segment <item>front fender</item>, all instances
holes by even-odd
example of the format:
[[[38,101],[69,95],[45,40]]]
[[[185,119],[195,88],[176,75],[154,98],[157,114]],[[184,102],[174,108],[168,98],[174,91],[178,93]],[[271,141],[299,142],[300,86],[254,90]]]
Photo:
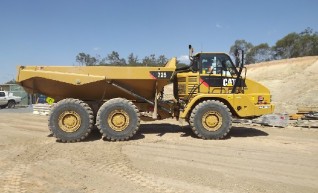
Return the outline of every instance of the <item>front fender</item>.
[[[210,95],[212,94],[200,94],[191,99],[187,105],[185,106],[184,110],[180,112],[180,118],[182,118],[184,119],[189,116],[189,113],[191,113],[192,109],[199,103],[205,100],[218,100],[222,102],[225,101],[227,101],[231,107],[232,106],[234,105],[233,94],[225,94],[227,95],[221,94],[213,94],[213,96]]]

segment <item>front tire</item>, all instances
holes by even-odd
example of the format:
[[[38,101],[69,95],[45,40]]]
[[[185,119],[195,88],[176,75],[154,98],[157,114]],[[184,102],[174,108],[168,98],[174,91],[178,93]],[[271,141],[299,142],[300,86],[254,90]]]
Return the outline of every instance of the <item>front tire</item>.
[[[190,124],[195,134],[199,137],[203,139],[221,139],[227,135],[231,128],[232,122],[232,118],[231,113],[227,106],[222,103],[223,102],[212,100],[208,100],[200,103],[194,108],[191,114],[190,119]]]
[[[94,119],[93,112],[89,106],[81,100],[75,99],[65,99],[60,101],[55,105],[53,107],[50,113],[49,118],[49,126],[48,124],[50,130],[57,139],[58,141],[67,142],[74,142],[82,140],[86,138],[92,130],[93,126]]]
[[[140,123],[140,118],[139,112],[137,108],[132,102],[122,98],[116,98],[109,100],[102,105],[97,113],[96,124],[98,128],[104,137],[109,140],[114,141],[128,140],[130,138],[138,131]]]

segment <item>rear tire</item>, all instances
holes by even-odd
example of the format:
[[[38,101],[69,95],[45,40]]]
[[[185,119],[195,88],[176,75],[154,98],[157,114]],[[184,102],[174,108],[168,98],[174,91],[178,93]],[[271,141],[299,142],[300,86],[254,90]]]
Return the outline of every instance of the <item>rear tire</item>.
[[[1,104],[0,109],[3,109],[7,107],[7,105],[2,105]]]
[[[140,118],[139,111],[135,105],[132,102],[122,98],[116,98],[109,100],[102,105],[97,113],[96,124],[98,128],[104,137],[109,140],[114,141],[128,140],[130,138],[138,131],[140,124]]]
[[[49,128],[58,141],[67,142],[74,142],[82,140],[86,138],[92,130],[93,126],[94,119],[93,112],[89,106],[81,100],[75,99],[65,99],[60,101],[55,105],[53,107],[50,113],[48,123],[49,121]]]
[[[7,104],[8,108],[15,108],[16,103],[14,102],[16,101],[10,100],[12,101],[8,101],[8,106]]]
[[[231,113],[227,106],[222,103],[223,102],[212,100],[208,100],[200,103],[194,108],[191,114],[190,119],[190,124],[195,134],[199,137],[203,139],[221,139],[227,135],[231,128],[232,122],[232,118]]]

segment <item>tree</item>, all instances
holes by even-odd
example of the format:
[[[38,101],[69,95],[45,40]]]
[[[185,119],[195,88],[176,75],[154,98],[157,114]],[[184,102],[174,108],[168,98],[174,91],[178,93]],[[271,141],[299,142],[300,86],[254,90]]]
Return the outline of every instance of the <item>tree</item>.
[[[299,34],[300,36],[299,41],[297,46],[299,49],[300,56],[307,56],[318,55],[318,32],[314,32],[313,29],[309,28],[308,28]]]
[[[76,56],[76,60],[79,64],[83,66],[84,65],[88,66],[97,65],[105,66],[110,65],[115,66],[113,65],[120,66],[124,65],[135,66],[161,66],[167,63],[168,59],[164,56],[166,55],[160,55],[157,59],[154,53],[148,56],[145,56],[142,60],[142,62],[139,62],[138,56],[137,56],[132,53],[127,57],[127,63],[125,59],[120,57],[119,53],[115,51],[112,51],[111,53],[107,55],[107,57],[101,59],[101,58],[98,54],[96,57],[92,57],[88,54],[84,53],[80,53]]]
[[[4,84],[16,84],[17,83],[15,79],[13,79],[9,81]]]
[[[83,53],[79,53],[76,57],[76,60],[79,64],[83,66],[83,65],[90,66],[96,65],[98,62],[98,60],[94,57],[92,57],[88,54],[86,54],[82,52]]]
[[[190,66],[184,63],[181,63],[180,60],[177,59],[176,62],[176,67],[179,68],[187,66]]]
[[[148,66],[156,66],[157,64],[157,60],[155,56],[155,54],[151,54],[150,56],[145,56],[142,61],[143,65]]]
[[[230,55],[234,56],[236,54],[234,54],[236,49],[240,49],[244,51],[244,53],[245,63],[248,64],[252,63],[252,59],[250,55],[249,54],[250,50],[254,47],[252,43],[245,41],[247,40],[242,39],[240,40],[236,40],[234,44],[234,45],[231,46],[230,51]]]
[[[299,41],[299,34],[295,33],[290,33],[283,38],[277,41],[275,47],[274,45],[275,57],[277,59],[283,59],[288,58],[295,57],[299,56],[299,50],[297,47],[297,41]]]
[[[160,66],[161,66],[167,63],[168,61],[168,59],[164,56],[166,55],[160,55],[157,60],[157,65]]]
[[[139,65],[138,60],[138,56],[135,56],[132,52],[128,57],[127,61],[128,65],[135,66]]]
[[[318,33],[313,31],[314,30],[310,28],[306,28],[303,32],[299,33],[294,32],[287,35],[281,39],[277,41],[275,47],[274,45],[275,54],[275,58],[278,59],[290,58],[307,56],[318,55]]]
[[[126,65],[126,60],[124,58],[120,58],[119,53],[115,51],[112,51],[112,53],[107,55],[106,60],[107,62],[108,60],[108,64],[113,65],[117,65],[121,66],[122,65]]]
[[[308,56],[318,55],[318,32],[314,32],[314,29],[308,28],[303,31],[299,33],[294,32],[288,34],[284,37],[276,42],[274,46],[270,47],[267,43],[263,43],[256,46],[244,40],[236,40],[234,44],[230,49],[230,54],[234,56],[234,53],[237,48],[242,49],[245,53],[245,64],[257,63],[258,62],[268,61],[276,59],[282,59],[299,57]]]
[[[266,43],[262,43],[250,49],[250,52],[247,54],[250,61],[248,62],[252,63],[256,63],[260,62],[269,61],[273,59],[273,55],[272,48]]]

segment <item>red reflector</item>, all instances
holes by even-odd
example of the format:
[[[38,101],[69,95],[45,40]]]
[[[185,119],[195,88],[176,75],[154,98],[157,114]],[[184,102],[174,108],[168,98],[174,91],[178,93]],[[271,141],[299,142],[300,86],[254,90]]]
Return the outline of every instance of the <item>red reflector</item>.
[[[258,104],[263,104],[264,102],[264,97],[262,96],[258,96]]]

